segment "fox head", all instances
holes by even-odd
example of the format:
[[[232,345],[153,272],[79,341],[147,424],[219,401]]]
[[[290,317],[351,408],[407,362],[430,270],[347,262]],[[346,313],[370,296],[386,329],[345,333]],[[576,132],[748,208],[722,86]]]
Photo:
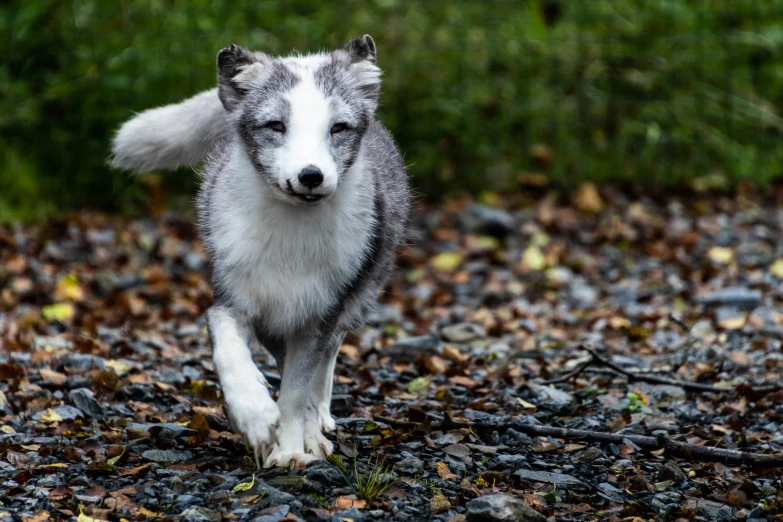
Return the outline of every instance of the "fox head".
[[[367,34],[348,43],[343,49],[321,54],[276,58],[235,45],[223,49],[217,56],[219,98],[237,126],[240,138],[256,170],[273,187],[273,191],[279,198],[292,203],[315,204],[333,195],[346,172],[355,162],[365,133],[378,105],[381,72],[376,63],[376,48],[373,39]]]

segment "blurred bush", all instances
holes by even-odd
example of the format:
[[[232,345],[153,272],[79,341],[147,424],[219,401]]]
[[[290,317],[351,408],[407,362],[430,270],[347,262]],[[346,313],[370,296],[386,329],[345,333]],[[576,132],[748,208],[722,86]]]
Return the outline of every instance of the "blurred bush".
[[[126,175],[105,167],[112,132],[135,111],[179,100],[215,84],[214,57],[219,49],[232,42],[274,54],[338,47],[363,32],[373,34],[379,47],[379,63],[386,73],[381,115],[403,149],[420,192],[436,196],[448,191],[510,187],[522,172],[544,173],[556,185],[569,185],[585,180],[667,185],[704,176],[731,182],[743,179],[764,183],[780,175],[783,89],[783,0],[519,0],[467,1],[345,0],[335,3],[295,0],[118,0],[110,3],[96,0],[11,0],[0,5],[0,218],[31,217],[81,205],[125,211],[144,201],[145,191]],[[192,190],[192,173],[184,172],[167,179],[176,190]]]

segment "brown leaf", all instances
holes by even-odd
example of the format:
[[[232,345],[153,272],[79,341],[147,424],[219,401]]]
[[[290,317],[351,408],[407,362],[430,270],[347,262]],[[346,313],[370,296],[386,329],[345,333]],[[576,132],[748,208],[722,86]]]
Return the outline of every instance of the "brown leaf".
[[[451,471],[448,466],[445,462],[436,462],[437,472],[441,479],[445,480],[449,480],[458,478],[458,476]]]
[[[342,510],[347,509],[354,507],[358,509],[362,509],[366,507],[366,501],[358,499],[353,495],[345,495],[337,498],[335,505],[337,508]]]
[[[119,473],[120,476],[130,476],[128,475],[134,476],[146,469],[150,467],[150,464],[144,464],[144,465],[133,468],[122,469]]]

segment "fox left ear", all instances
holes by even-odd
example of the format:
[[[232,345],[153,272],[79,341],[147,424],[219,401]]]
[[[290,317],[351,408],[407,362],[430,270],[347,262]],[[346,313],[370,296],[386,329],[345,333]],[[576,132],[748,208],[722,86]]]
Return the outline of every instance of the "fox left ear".
[[[344,49],[349,55],[352,63],[363,61],[367,61],[375,65],[376,63],[376,46],[374,41],[368,33],[362,36],[353,40],[346,45]]]

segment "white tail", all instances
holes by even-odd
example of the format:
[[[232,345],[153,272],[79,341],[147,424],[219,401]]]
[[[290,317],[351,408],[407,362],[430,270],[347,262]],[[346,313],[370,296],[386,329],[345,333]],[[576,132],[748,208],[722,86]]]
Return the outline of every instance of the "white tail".
[[[122,125],[114,139],[110,163],[113,167],[140,172],[144,172],[156,169],[172,169],[196,164],[204,160],[214,145],[228,134],[227,114],[218,97],[217,88],[201,93],[182,102],[144,111]]]

